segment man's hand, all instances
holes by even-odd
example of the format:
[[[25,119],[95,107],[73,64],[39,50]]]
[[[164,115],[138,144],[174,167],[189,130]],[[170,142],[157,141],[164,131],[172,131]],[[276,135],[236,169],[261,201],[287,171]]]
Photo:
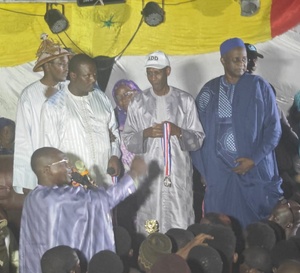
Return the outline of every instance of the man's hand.
[[[114,169],[114,173],[108,173],[112,176],[119,176],[119,175],[121,171],[121,166],[119,158],[116,156],[111,156],[111,157],[108,163],[108,169],[110,168],[111,170]]]
[[[151,127],[149,127],[146,129],[144,129],[143,134],[144,139],[149,138],[162,138],[163,136],[163,125],[162,123],[160,124],[155,124]]]
[[[198,245],[207,245],[207,244],[203,242],[208,239],[208,240],[212,240],[214,239],[213,236],[207,234],[201,233],[200,233],[193,239],[183,247],[176,252],[176,254],[180,256],[184,259],[186,259],[190,250],[194,247]]]
[[[165,123],[169,123],[170,125],[170,135],[174,135],[178,137],[181,135],[181,128],[176,125],[173,123],[165,121],[165,122],[159,124],[155,124],[154,126],[148,128],[143,131],[143,137],[146,138],[162,138],[163,136],[163,124]]]
[[[174,135],[176,136],[179,137],[181,136],[181,128],[174,124],[170,122],[168,122],[170,125],[171,129],[171,133],[169,134]]]
[[[135,156],[131,164],[130,171],[127,173],[134,179],[135,179],[141,176],[145,176],[147,174],[148,168],[148,167],[143,158],[139,156]]]
[[[235,161],[240,164],[236,167],[232,169],[235,173],[242,175],[243,175],[249,171],[249,170],[253,168],[255,164],[253,160],[249,158],[239,158]]]

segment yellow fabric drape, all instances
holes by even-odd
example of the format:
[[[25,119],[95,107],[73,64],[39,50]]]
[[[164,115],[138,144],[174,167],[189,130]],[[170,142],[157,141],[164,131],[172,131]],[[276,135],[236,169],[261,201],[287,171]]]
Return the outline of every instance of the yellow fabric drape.
[[[165,22],[155,27],[150,27],[144,21],[133,40],[123,55],[145,55],[154,50],[162,50],[171,55],[189,55],[206,53],[219,50],[220,43],[229,37],[239,37],[250,43],[264,42],[271,39],[270,28],[270,11],[272,0],[261,1],[261,7],[259,13],[250,17],[241,17],[240,12],[240,4],[235,0],[164,0]],[[77,53],[82,51],[94,57],[99,55],[110,56],[115,56],[122,51],[136,30],[142,17],[142,0],[128,0],[123,4],[99,5],[91,7],[80,7],[75,3],[64,3],[65,13],[70,25],[66,32],[59,35],[65,45]],[[18,4],[6,3],[0,5],[0,43],[1,49],[0,66],[12,66],[35,60],[35,54],[40,44],[40,34],[44,32],[55,40],[59,41],[58,37],[50,31],[48,26],[44,19],[44,15],[46,11],[46,3],[26,3]],[[60,5],[53,5],[53,8],[61,9]],[[157,2],[160,6],[162,2]]]

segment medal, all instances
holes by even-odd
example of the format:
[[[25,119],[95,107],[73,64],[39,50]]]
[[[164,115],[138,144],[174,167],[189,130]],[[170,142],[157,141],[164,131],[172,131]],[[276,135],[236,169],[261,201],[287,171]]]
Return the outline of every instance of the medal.
[[[170,176],[166,176],[164,179],[164,186],[169,187],[173,186],[172,185],[171,179]]]

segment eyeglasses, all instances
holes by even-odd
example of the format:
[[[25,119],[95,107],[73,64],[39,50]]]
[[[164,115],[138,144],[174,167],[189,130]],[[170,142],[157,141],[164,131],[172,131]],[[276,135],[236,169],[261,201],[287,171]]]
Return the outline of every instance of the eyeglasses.
[[[61,160],[48,165],[46,166],[51,166],[59,164],[64,163],[67,165],[69,164],[69,160],[67,159],[63,159]]]

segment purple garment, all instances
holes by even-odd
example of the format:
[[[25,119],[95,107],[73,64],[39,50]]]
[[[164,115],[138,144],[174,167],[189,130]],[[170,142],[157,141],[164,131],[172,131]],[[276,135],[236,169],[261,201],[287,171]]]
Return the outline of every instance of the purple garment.
[[[196,99],[196,103],[200,119],[206,135],[203,146],[197,151],[192,153],[193,164],[199,171],[206,181],[206,189],[204,203],[205,212],[215,212],[227,214],[239,220],[243,227],[251,223],[264,219],[268,216],[282,194],[281,186],[281,178],[279,177],[274,150],[277,145],[281,135],[281,129],[275,97],[270,85],[259,76],[244,74],[236,84],[232,104],[232,128],[235,136],[236,158],[251,158],[256,165],[244,175],[240,175],[232,171],[234,161],[230,164],[226,163],[218,154],[216,150],[216,145],[218,133],[218,121],[217,114],[220,95],[220,83],[221,77],[209,81],[201,90]]]
[[[134,90],[138,92],[136,93],[140,93],[142,92],[140,89],[133,81],[129,80],[121,79],[115,83],[114,87],[112,91],[112,94],[116,104],[115,113],[119,126],[119,131],[122,132],[124,128],[124,126],[127,116],[127,112],[118,105],[118,101],[116,97],[116,90],[121,86],[126,86],[130,88],[130,90]],[[124,167],[126,171],[129,170],[132,161],[135,155],[127,150],[124,143],[122,139],[122,134],[121,136],[121,140],[120,147],[122,154],[121,159]]]
[[[142,92],[140,89],[133,81],[129,80],[122,79],[115,83],[115,84],[112,91],[112,95],[114,99],[117,106],[115,109],[116,116],[119,124],[119,130],[121,131],[123,130],[127,115],[127,112],[119,106],[118,101],[116,97],[116,90],[121,86],[126,86],[130,88],[130,90],[134,90],[140,93]]]
[[[88,262],[94,254],[105,249],[115,251],[115,246],[111,215],[111,210],[120,202],[136,190],[133,179],[129,175],[125,175],[121,181],[110,188],[106,191],[103,189],[87,190],[82,187],[62,186],[64,187],[47,187],[39,185],[26,197],[22,213],[20,236],[20,272],[25,273],[41,273],[40,260],[44,252],[53,247],[60,245],[67,245],[81,251]]]

